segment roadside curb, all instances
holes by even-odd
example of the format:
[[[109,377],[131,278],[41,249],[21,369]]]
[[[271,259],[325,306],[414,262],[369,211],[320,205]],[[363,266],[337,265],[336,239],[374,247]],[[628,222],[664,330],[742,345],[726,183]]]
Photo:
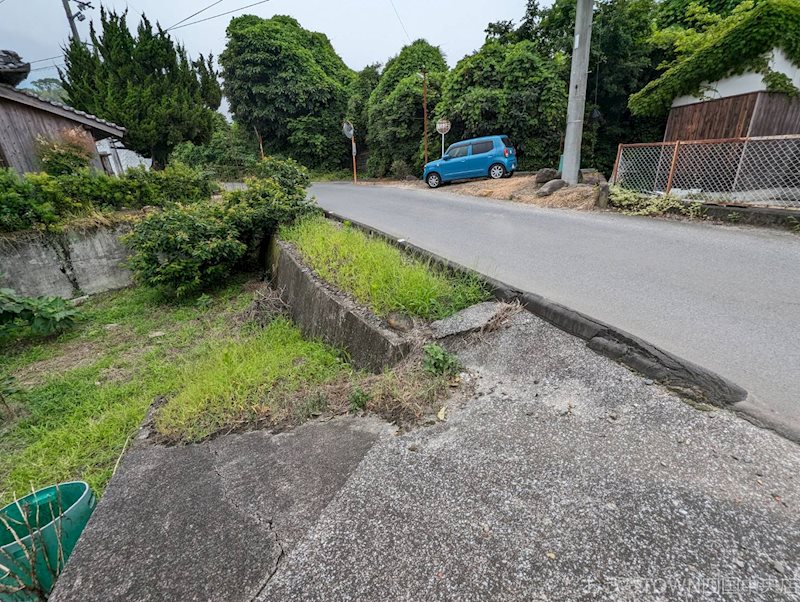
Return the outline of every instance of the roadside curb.
[[[452,273],[472,275],[480,279],[488,286],[493,297],[502,301],[519,301],[526,310],[568,333],[585,340],[589,348],[626,366],[694,401],[729,409],[758,426],[770,429],[796,443],[800,443],[800,424],[788,423],[758,403],[744,388],[712,371],[664,350],[623,330],[549,300],[535,293],[520,290],[479,272],[461,265],[402,239],[398,239],[378,229],[327,210],[322,210],[325,216],[336,221],[349,223],[361,230],[376,236],[407,252],[440,265]]]

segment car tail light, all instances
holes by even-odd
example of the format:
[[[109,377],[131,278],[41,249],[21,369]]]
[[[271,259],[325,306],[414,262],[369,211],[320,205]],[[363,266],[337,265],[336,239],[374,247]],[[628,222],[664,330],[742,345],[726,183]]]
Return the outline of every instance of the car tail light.
[[[504,157],[509,157],[509,150],[506,146],[506,148],[504,148]]]

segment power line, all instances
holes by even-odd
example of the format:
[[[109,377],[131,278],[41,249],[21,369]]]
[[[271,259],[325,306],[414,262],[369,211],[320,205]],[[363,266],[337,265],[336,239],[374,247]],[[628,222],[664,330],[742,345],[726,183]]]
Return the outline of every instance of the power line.
[[[211,4],[179,21],[166,29],[165,32],[188,20],[195,16],[196,16],[218,4],[224,0],[217,0]]]
[[[31,61],[26,61],[32,64],[51,60],[61,58],[64,56],[60,54],[52,57],[42,58],[44,59],[39,59]]]
[[[185,27],[210,20],[223,16],[258,5],[262,4],[270,0],[262,0],[257,2],[228,11],[213,16],[183,24],[175,26],[169,29],[177,29]]]
[[[413,42],[412,41],[401,17],[395,5],[393,0],[389,0],[390,3],[399,22],[402,28],[409,43]]]
[[[65,66],[64,64],[54,65],[56,64],[52,65],[30,69],[30,72],[45,70],[56,68],[61,68]]]

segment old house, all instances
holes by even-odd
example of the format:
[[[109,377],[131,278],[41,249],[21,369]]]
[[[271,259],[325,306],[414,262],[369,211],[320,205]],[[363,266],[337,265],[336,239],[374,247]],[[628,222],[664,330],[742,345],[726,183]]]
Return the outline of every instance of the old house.
[[[78,127],[90,134],[95,141],[111,138],[122,139],[125,129],[115,124],[57,102],[44,100],[31,92],[16,87],[28,74],[31,66],[20,59],[17,53],[0,49],[0,167],[10,167],[21,173],[40,170],[36,152],[37,137],[54,138],[62,131]],[[97,153],[94,162],[95,167],[110,172],[115,171],[110,155]]]

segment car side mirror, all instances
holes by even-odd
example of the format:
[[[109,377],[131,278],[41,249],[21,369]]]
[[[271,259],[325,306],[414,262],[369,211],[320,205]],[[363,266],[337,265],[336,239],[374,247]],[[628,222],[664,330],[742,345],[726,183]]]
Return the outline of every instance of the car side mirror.
[[[444,161],[447,161],[451,159],[450,155],[448,154],[444,154],[442,158]]]

